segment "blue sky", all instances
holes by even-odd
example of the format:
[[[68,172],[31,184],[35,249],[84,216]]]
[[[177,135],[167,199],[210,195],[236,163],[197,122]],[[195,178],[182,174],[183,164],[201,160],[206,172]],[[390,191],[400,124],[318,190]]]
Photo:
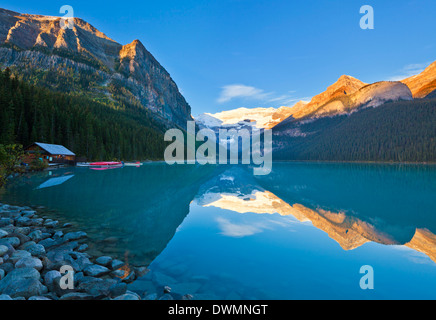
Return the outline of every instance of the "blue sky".
[[[204,112],[215,112],[242,107],[276,107],[293,104],[300,99],[308,99],[324,90],[344,73],[369,83],[381,80],[400,79],[416,72],[436,59],[435,24],[436,1],[432,0],[309,0],[305,1],[265,0],[208,0],[102,1],[14,1],[0,1],[0,7],[24,13],[63,16],[58,12],[61,6],[67,4],[74,8],[74,15],[87,21],[116,41],[125,45],[138,38],[170,73],[191,106],[194,116]],[[364,5],[373,5],[375,16],[375,30],[363,30],[359,27],[360,9]]]

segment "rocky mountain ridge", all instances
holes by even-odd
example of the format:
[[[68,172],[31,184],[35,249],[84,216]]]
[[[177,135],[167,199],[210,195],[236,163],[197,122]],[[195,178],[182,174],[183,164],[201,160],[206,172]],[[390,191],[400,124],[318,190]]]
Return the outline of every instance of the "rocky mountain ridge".
[[[424,98],[428,96],[436,91],[436,61],[430,65],[421,73],[403,80],[401,82],[405,84],[409,87],[413,94],[414,98]]]
[[[128,103],[135,103],[151,111],[158,117],[168,122],[184,127],[187,121],[191,119],[191,108],[179,91],[178,87],[169,74],[138,39],[129,44],[123,45],[111,39],[84,20],[77,18],[72,19],[73,27],[65,29],[61,27],[61,17],[22,14],[0,8],[0,65],[14,69],[23,78],[37,84],[57,89],[59,79],[69,82],[77,78],[84,83],[80,88],[84,93],[94,95],[99,99],[117,100]],[[54,72],[58,76],[57,81],[51,80],[49,75]]]
[[[436,91],[436,62],[434,62],[420,74],[400,81],[382,81],[370,84],[365,83],[351,76],[343,75],[323,92],[313,97],[309,103],[301,101],[291,107],[269,108],[257,108],[251,109],[241,108],[214,114],[203,114],[195,119],[204,126],[209,127],[229,126],[244,122],[250,123],[258,128],[267,129],[279,129],[285,127],[293,122],[310,121],[321,118],[347,114],[357,111],[362,107],[377,107],[387,102],[400,101],[409,101],[418,98],[428,97]]]

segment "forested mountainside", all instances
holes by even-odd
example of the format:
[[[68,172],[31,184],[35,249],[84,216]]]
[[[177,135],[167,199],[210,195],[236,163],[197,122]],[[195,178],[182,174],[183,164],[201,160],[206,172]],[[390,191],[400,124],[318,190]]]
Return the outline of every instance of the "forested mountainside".
[[[160,120],[163,126],[172,127],[177,126],[186,127],[186,121],[192,120],[191,109],[168,72],[138,40],[126,45],[119,44],[82,19],[76,18],[72,19],[73,25],[71,29],[61,27],[61,17],[22,14],[0,8],[0,66],[4,68],[9,67],[14,75],[21,80],[59,92],[66,92],[85,96],[95,101],[99,101],[116,106],[120,103],[127,103],[151,111],[149,115]]]
[[[144,159],[163,159],[165,144],[161,127],[150,114],[151,112],[135,104],[129,104],[125,102],[114,105],[96,101],[91,98],[52,91],[38,86],[28,84],[12,77],[9,69],[0,72],[0,144],[18,143],[26,146],[37,141],[63,145],[75,152],[78,156],[82,156],[90,160],[103,160],[117,159],[121,160]]]
[[[338,161],[367,161],[436,162],[436,98],[410,101],[389,102],[375,108],[365,108],[348,115],[342,115],[292,123],[284,127],[273,128],[275,149],[274,154],[274,160],[315,160]]]

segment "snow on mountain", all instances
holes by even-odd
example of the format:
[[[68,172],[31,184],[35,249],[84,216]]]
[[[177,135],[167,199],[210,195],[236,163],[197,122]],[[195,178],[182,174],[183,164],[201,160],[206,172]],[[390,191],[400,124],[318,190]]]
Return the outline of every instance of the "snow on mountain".
[[[412,94],[409,88],[404,84],[400,82],[394,82],[382,81],[384,82],[379,82],[369,85],[363,87],[354,93],[348,96],[332,100],[318,109],[314,115],[314,117],[343,114],[352,112],[356,110],[361,106],[372,107],[377,107],[389,101],[409,100],[413,100]]]
[[[194,118],[200,124],[198,125],[210,128],[225,127],[233,127],[250,126],[259,129],[270,129],[299,110],[307,104],[307,102],[301,101],[292,107],[268,108],[255,108],[251,109],[247,108],[241,108],[222,112],[214,114],[206,113]]]

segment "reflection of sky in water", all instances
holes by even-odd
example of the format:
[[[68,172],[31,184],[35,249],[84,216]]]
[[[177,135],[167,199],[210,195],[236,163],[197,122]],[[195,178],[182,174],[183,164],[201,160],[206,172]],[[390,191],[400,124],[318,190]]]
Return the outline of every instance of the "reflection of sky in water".
[[[182,282],[189,282],[200,275],[210,279],[209,286],[203,289],[206,298],[233,298],[239,296],[243,298],[280,299],[362,299],[435,298],[434,286],[436,285],[436,265],[424,254],[403,246],[388,246],[369,242],[353,250],[345,251],[324,232],[312,226],[309,222],[301,223],[291,217],[285,217],[278,215],[241,214],[213,207],[201,207],[194,203],[191,207],[190,214],[165,250],[150,267],[174,275]],[[372,265],[375,271],[375,291],[362,291],[359,286],[360,277],[359,270],[362,265]]]
[[[92,250],[121,258],[128,252],[129,261],[134,264],[150,264],[154,280],[166,281],[175,290],[186,290],[201,299],[318,299],[355,299],[436,298],[436,218],[435,213],[436,167],[402,166],[300,164],[281,164],[274,164],[272,175],[254,178],[252,170],[239,167],[224,167],[212,168],[187,166],[145,165],[140,168],[127,168],[97,172],[81,168],[67,170],[55,170],[50,177],[45,173],[25,177],[16,181],[1,197],[1,201],[22,204],[42,205],[55,211],[46,213],[64,222],[73,222],[76,228],[88,232]],[[363,264],[373,266],[375,273],[375,291],[364,291],[359,288],[360,268]],[[116,241],[106,242],[109,237],[114,237]]]
[[[37,189],[41,189],[55,186],[60,185],[72,178],[75,175],[67,175],[65,176],[58,177],[56,178],[52,178],[46,181],[39,186],[38,185]]]

